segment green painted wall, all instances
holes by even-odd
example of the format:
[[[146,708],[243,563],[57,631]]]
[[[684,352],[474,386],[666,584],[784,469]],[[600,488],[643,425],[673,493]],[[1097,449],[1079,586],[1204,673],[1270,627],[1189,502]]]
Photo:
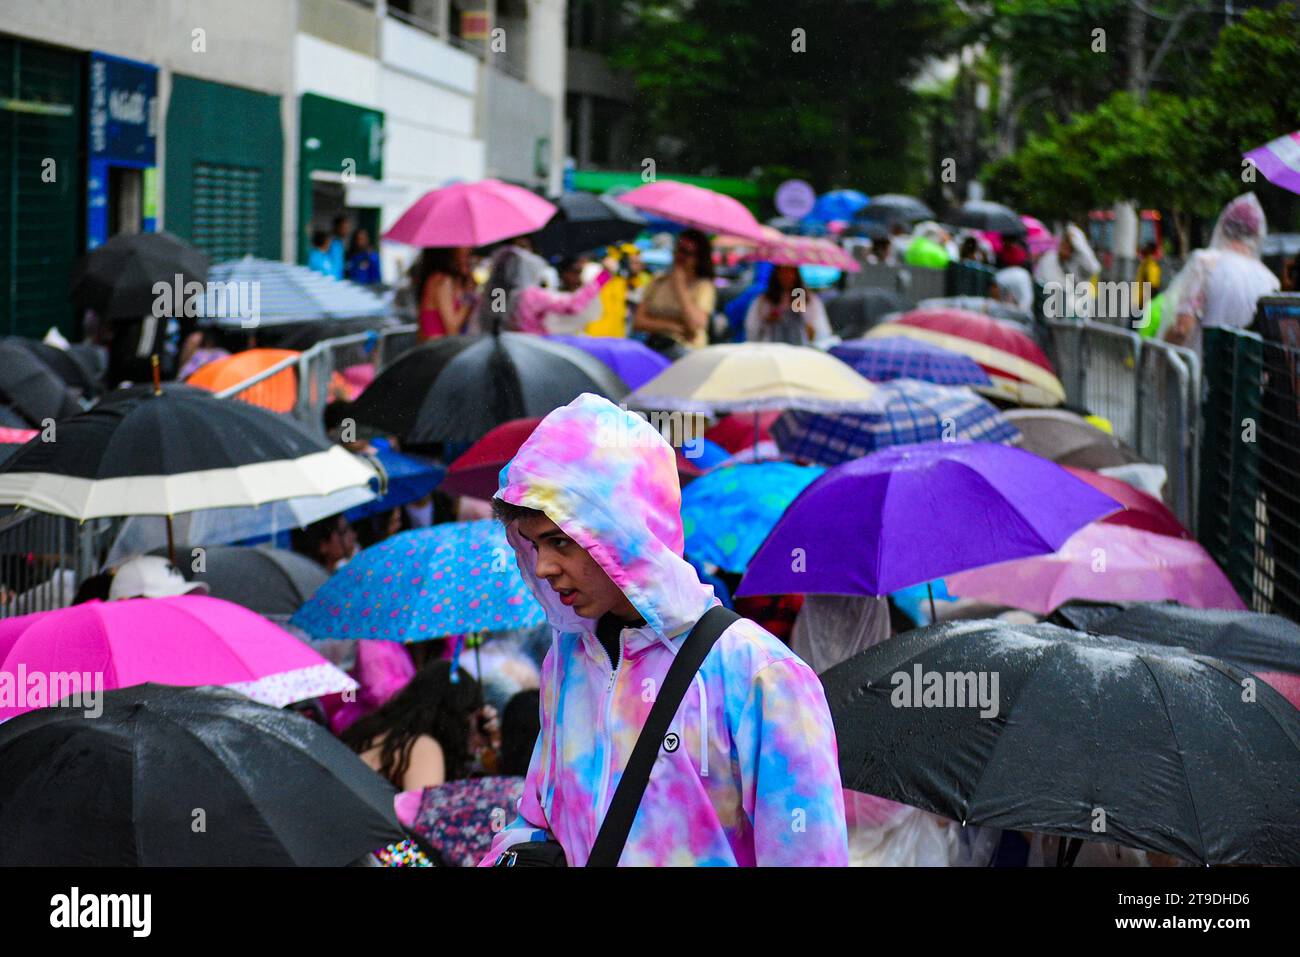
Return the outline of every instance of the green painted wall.
[[[53,325],[71,339],[80,336],[80,322],[69,297],[71,272],[83,246],[85,210],[84,109],[85,55],[0,36],[0,174],[7,180],[0,192],[0,335],[42,336]]]
[[[658,174],[657,179],[678,181],[711,189],[739,200],[753,211],[757,211],[762,200],[768,198],[756,182],[740,178],[663,174]],[[617,171],[577,170],[574,174],[574,186],[576,190],[601,193],[612,187],[623,186],[634,188],[644,185],[641,173],[637,171]]]
[[[279,97],[175,74],[167,113],[165,167],[164,229],[194,243],[219,259],[247,254],[279,260],[282,249],[282,232],[284,142]]]
[[[312,216],[311,173],[317,170],[340,174],[350,171],[357,176],[382,180],[382,134],[384,123],[383,112],[306,92],[300,99],[300,158],[298,184],[298,262],[306,264],[310,251],[309,229]],[[365,223],[354,223],[354,226],[367,226],[375,240],[374,227]]]

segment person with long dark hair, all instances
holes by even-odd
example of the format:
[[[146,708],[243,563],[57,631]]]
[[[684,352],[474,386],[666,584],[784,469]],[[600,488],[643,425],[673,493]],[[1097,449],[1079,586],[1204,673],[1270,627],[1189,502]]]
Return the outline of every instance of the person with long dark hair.
[[[806,288],[797,266],[781,265],[772,270],[766,290],[752,301],[745,320],[746,340],[752,342],[773,342],[801,345],[830,337],[832,333],[823,303],[817,295]]]
[[[494,709],[484,705],[479,684],[467,671],[458,668],[453,682],[451,663],[439,660],[424,666],[405,688],[375,712],[355,722],[342,733],[341,740],[361,756],[362,760],[401,791],[435,786],[469,776],[478,753],[488,747],[499,748],[499,721]]]
[[[423,341],[462,332],[475,305],[474,289],[475,285],[470,269],[469,247],[430,247],[423,250],[410,271],[413,292],[418,304],[419,339]]]
[[[651,334],[648,344],[657,349],[664,338],[671,340],[664,344],[693,348],[705,346],[708,342],[708,327],[716,304],[716,290],[713,283],[714,271],[711,245],[707,236],[698,230],[688,229],[679,234],[670,271],[650,283],[643,295],[635,316],[634,328]]]

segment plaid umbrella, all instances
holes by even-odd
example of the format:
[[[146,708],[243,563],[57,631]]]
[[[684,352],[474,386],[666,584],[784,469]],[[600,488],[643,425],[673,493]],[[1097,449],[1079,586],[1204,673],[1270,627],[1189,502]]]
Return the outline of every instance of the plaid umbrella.
[[[991,379],[972,358],[934,344],[900,336],[857,340],[841,343],[830,350],[831,354],[847,363],[868,380],[883,382],[904,378],[921,380],[942,385],[991,385]]]
[[[772,433],[783,453],[831,467],[886,447],[936,441],[964,440],[1011,443],[1019,439],[1019,433],[994,406],[965,389],[947,388],[914,380],[900,379],[878,386],[879,410],[861,414],[826,415],[795,411],[786,413],[773,426]]]

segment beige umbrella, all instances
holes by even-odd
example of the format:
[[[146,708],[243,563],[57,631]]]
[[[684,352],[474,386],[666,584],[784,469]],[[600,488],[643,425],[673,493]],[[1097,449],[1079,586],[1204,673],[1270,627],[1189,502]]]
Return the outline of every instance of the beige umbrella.
[[[772,343],[747,343],[710,346],[687,354],[627,397],[626,404],[634,408],[687,412],[708,415],[790,409],[833,413],[861,411],[870,407],[877,387],[847,364],[829,354],[811,347]]]

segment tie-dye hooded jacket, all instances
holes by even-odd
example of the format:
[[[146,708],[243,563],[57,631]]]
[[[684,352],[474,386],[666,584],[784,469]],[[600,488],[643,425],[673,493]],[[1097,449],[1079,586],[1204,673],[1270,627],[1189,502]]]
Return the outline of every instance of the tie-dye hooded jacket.
[[[508,533],[523,574],[547,612],[555,637],[542,669],[541,725],[515,822],[497,836],[485,865],[514,843],[548,838],[560,841],[570,866],[584,865],[657,690],[689,629],[716,600],[683,556],[680,491],[673,450],[647,422],[589,393],[547,416],[503,471],[499,499],[543,512],[597,561],[648,624],[622,630],[617,668],[593,633],[594,623],[562,604],[548,584],[535,576],[536,552],[512,527]],[[620,862],[625,865],[846,865],[846,828],[834,733],[823,690],[814,672],[782,643],[750,620],[741,620],[728,627],[698,672],[665,737]]]

